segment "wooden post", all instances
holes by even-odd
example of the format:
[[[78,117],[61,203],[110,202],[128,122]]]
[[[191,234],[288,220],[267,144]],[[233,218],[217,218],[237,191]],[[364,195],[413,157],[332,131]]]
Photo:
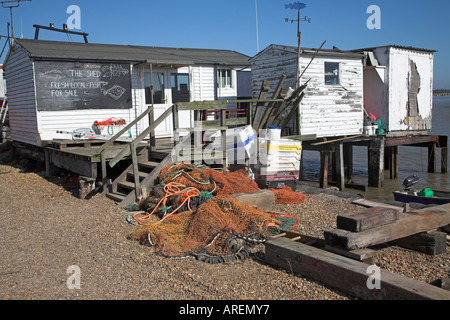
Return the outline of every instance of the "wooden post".
[[[178,107],[176,104],[171,107],[173,108],[172,113],[173,126],[174,134],[174,145],[175,147],[178,143],[180,138],[178,128],[179,130],[179,120],[178,111]]]
[[[441,173],[446,174],[448,172],[447,167],[448,149],[447,147],[443,147],[442,149],[441,147]]]
[[[335,144],[335,156],[336,168],[335,166],[336,172],[336,178],[337,186],[341,192],[345,187],[344,164],[344,158],[343,143],[342,141]]]
[[[101,163],[102,179],[103,187],[102,185],[103,191],[103,192],[107,192],[110,187],[109,180],[107,176],[107,170],[106,165],[105,152],[107,151],[102,151],[100,155]]]
[[[385,148],[385,169],[390,171],[389,172],[389,178],[392,179],[397,179],[398,177],[398,146],[391,146]]]
[[[428,145],[428,173],[435,173],[436,171],[436,144],[437,143],[433,142]]]
[[[321,164],[320,173],[320,188],[326,189],[328,186],[328,171],[330,152],[328,151],[320,151]]]
[[[140,199],[140,180],[139,175],[138,162],[136,150],[134,143],[130,143],[130,151],[132,158],[133,171],[134,177],[135,191],[136,201],[139,201]]]
[[[227,149],[227,143],[226,130],[222,128],[221,133],[222,153],[223,169],[226,169],[228,164]],[[225,126],[226,120],[226,108],[220,110],[220,126],[223,128]]]
[[[346,170],[346,177],[348,181],[352,181],[353,171],[353,146],[351,143],[348,143],[344,144],[344,167]]]
[[[385,143],[384,138],[381,137],[371,140],[370,145],[368,151],[368,175],[369,173],[368,184],[369,186],[378,188],[382,187],[384,180],[384,147]]]
[[[448,136],[439,136],[439,147],[441,150],[441,173],[446,174],[447,172],[447,167],[448,147]]]

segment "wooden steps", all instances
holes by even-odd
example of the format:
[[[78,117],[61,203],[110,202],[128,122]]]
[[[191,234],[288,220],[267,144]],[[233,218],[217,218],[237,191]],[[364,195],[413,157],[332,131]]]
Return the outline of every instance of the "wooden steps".
[[[131,164],[116,180],[112,182],[111,186],[107,192],[106,190],[105,196],[119,203],[121,203],[127,199],[131,192],[134,194],[135,183],[134,185],[134,174],[133,169]],[[158,158],[161,158],[164,154],[158,153],[155,158],[155,161],[149,161],[145,160],[145,155],[148,150],[144,150],[139,158],[141,158],[138,162],[138,169],[139,181],[143,182],[148,175],[159,165]]]

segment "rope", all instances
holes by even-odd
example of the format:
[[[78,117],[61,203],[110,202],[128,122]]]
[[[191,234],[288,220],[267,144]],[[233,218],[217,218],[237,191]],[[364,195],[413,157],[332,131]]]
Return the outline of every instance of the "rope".
[[[192,211],[190,204],[191,199],[200,195],[200,191],[198,189],[191,187],[187,187],[181,184],[174,182],[172,182],[164,186],[165,196],[161,198],[158,203],[150,213],[142,212],[138,212],[132,215],[133,219],[140,225],[148,226],[152,225],[156,225],[164,221],[168,217],[175,213],[186,203],[189,211]],[[152,224],[148,221],[156,210],[161,206],[167,211],[169,207],[166,205],[169,198],[175,196],[179,196],[178,202],[182,201],[179,206],[170,213],[165,215],[162,219],[157,222]],[[145,215],[142,217],[137,217],[140,215]]]

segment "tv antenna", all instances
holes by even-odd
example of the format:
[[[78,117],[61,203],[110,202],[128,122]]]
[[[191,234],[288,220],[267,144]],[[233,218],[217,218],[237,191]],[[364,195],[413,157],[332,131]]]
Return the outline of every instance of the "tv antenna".
[[[5,8],[10,9],[10,18],[11,38],[14,38],[13,21],[13,8],[16,8],[20,6],[20,2],[25,1],[33,1],[31,0],[3,0],[5,1],[1,1],[2,7]]]

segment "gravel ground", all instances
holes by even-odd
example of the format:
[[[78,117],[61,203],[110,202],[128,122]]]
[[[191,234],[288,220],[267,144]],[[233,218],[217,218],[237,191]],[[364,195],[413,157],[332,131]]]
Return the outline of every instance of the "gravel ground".
[[[43,178],[41,173],[28,173],[19,167],[0,166],[0,205],[2,216],[0,223],[0,299],[5,300],[142,300],[352,300],[356,298],[326,286],[320,282],[264,264],[264,245],[254,246],[252,255],[245,260],[226,264],[208,264],[197,261],[193,258],[178,260],[165,258],[154,254],[152,249],[127,238],[136,227],[128,223],[113,201],[99,196],[86,200],[79,199],[53,181]],[[276,210],[295,215],[302,221],[296,231],[309,235],[323,238],[323,231],[335,227],[336,215],[360,209],[348,199],[324,193],[307,193],[306,203],[299,205],[278,205]],[[392,246],[381,247],[378,255],[379,265],[388,270],[429,283],[450,275],[449,253],[435,257]],[[79,266],[81,289],[68,289],[67,281],[72,273],[67,271],[70,266]]]

